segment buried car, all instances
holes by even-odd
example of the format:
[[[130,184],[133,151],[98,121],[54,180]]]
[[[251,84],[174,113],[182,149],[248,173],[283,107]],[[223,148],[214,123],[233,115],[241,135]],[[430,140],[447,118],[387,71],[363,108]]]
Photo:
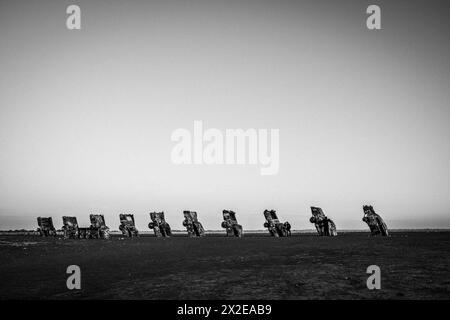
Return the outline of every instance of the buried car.
[[[364,218],[363,216],[362,220],[367,223],[370,229],[371,233],[371,235],[375,236],[379,235],[384,236],[388,236],[388,230],[387,226],[381,217],[376,213],[371,205],[364,205],[363,208],[364,214]]]
[[[63,224],[62,229],[64,234],[64,238],[67,239],[72,238],[72,239],[80,237],[79,236],[78,229],[78,225],[76,217],[63,216],[62,218],[63,220]]]
[[[165,220],[164,212],[150,212],[150,215],[151,221],[148,225],[149,228],[154,230],[155,236],[158,237],[170,237],[172,233],[171,234],[171,230],[170,226]]]
[[[77,219],[76,217],[64,216],[62,218],[63,222],[62,231],[63,229],[63,234],[65,239],[72,239],[79,238],[80,233],[79,232],[79,228],[78,224]]]
[[[132,214],[120,214],[119,216],[120,222],[119,229],[125,237],[138,237],[139,233],[135,225],[134,215]]]
[[[52,218],[50,217],[39,217],[37,218],[38,226],[39,226],[37,230],[39,232],[40,236],[46,237],[51,236],[56,236],[57,234],[56,230],[53,224]]]
[[[242,227],[237,221],[235,212],[230,210],[223,210],[223,218],[224,220],[221,225],[226,231],[227,236],[243,237],[243,229]]]
[[[91,224],[89,237],[93,238],[108,239],[110,238],[109,227],[106,226],[105,220],[103,215],[94,214],[90,214],[90,218]]]
[[[185,226],[187,230],[189,238],[190,237],[200,237],[205,236],[205,232],[203,227],[201,223],[198,220],[197,216],[197,212],[191,211],[183,211],[184,218],[183,222],[183,226]]]
[[[63,221],[63,225],[62,229],[63,231],[63,235],[65,239],[85,239],[92,238],[91,227],[79,227],[76,217],[66,216],[62,217]]]
[[[337,236],[337,231],[336,226],[333,221],[326,216],[325,215],[322,209],[318,207],[311,207],[312,217],[310,218],[310,222],[315,224],[315,226],[319,236]]]
[[[264,214],[266,221],[264,224],[264,227],[267,228],[271,236],[278,237],[284,237],[291,236],[291,225],[287,221],[283,223],[279,221],[275,210],[265,210],[263,214]]]

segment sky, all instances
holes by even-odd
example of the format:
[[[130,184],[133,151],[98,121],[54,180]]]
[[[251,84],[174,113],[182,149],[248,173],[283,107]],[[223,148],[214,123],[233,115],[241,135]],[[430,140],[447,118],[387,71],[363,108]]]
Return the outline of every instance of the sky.
[[[368,229],[361,219],[363,204],[371,204],[391,228],[450,228],[450,178],[449,121],[450,37],[448,1],[271,1],[264,0],[52,1],[0,1],[0,229],[36,229],[36,216],[52,216],[57,228],[61,228],[63,215],[76,215],[80,225],[89,225],[89,213],[103,213],[111,229],[118,229],[118,213],[134,213],[138,229],[148,230],[149,211],[164,211],[173,229],[182,229],[183,210],[195,210],[206,229],[220,229],[222,209],[233,209],[244,229],[262,229],[264,209],[276,209],[281,220],[288,220],[295,229],[311,229],[310,206],[319,206],[336,224],[338,229]],[[278,175],[261,176],[256,165],[177,165],[171,162],[172,132],[181,127],[192,131],[195,120],[202,121],[205,128],[230,129],[280,129],[280,165]],[[381,30],[367,30],[366,9],[371,3],[381,6]],[[67,30],[66,7],[75,3],[81,7],[81,30]]]

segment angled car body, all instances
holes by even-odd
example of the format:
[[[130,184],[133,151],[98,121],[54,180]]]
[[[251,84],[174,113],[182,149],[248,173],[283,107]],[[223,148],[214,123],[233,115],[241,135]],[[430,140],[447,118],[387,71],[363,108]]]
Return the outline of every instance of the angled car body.
[[[38,228],[37,230],[41,236],[46,237],[51,236],[55,236],[57,235],[56,230],[53,224],[52,218],[50,217],[38,217],[37,220],[38,224]]]
[[[155,236],[158,237],[170,237],[172,234],[170,226],[165,220],[164,212],[150,212],[150,217],[151,221],[148,225],[149,228],[154,230]]]
[[[183,211],[184,218],[183,222],[183,226],[185,226],[187,230],[189,238],[190,237],[200,237],[205,236],[205,232],[203,227],[201,223],[198,221],[197,214],[195,211]]]
[[[371,205],[364,205],[363,207],[364,215],[362,220],[367,223],[370,229],[372,235],[375,236],[379,235],[382,236],[388,236],[389,234],[387,226],[381,217],[376,213]]]
[[[226,231],[227,236],[243,237],[243,229],[242,227],[237,221],[235,212],[230,210],[223,210],[223,218],[224,220],[221,225]]]
[[[310,221],[310,222],[314,224],[318,233],[319,236],[337,236],[337,231],[336,226],[333,221],[326,216],[325,215],[322,209],[318,207],[311,207],[312,218],[311,216]]]
[[[135,225],[134,215],[132,214],[120,214],[119,216],[120,222],[119,229],[125,237],[138,237],[139,233]]]
[[[263,213],[266,220],[265,224],[264,222],[264,227],[267,228],[271,236],[276,237],[286,237],[291,235],[291,225],[287,222],[283,222],[285,223],[280,222],[278,218],[275,210],[268,210],[266,209]]]
[[[63,223],[62,229],[63,231],[65,240],[66,239],[75,239],[80,237],[80,232],[78,224],[77,219],[76,217],[68,216],[64,216],[62,217]]]
[[[106,226],[105,220],[103,215],[95,214],[90,214],[90,220],[91,224],[90,229],[90,237],[92,238],[109,239],[110,237],[109,227]]]

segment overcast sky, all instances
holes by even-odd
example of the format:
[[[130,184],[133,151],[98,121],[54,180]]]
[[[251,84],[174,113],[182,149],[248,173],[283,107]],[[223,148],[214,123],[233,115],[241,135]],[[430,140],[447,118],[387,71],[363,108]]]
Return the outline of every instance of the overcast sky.
[[[262,229],[264,208],[276,209],[281,220],[289,220],[294,229],[309,229],[310,206],[320,206],[340,229],[368,229],[362,220],[362,204],[371,204],[392,228],[450,228],[449,107],[450,53],[449,1],[268,1],[264,0],[102,1],[4,1],[0,1],[0,229],[36,228],[36,216],[52,216],[58,229],[62,226],[62,215],[76,215],[81,225],[88,225],[89,213],[103,213],[111,229],[118,229],[118,213],[134,213],[140,230],[148,230],[149,212],[164,210],[173,229],[182,229],[183,209],[196,210],[206,229],[220,229],[222,209],[235,209],[239,222],[247,229]],[[278,175],[261,177],[258,166],[176,165],[171,162],[172,132],[179,128],[193,129],[193,120],[202,120],[205,128],[280,129],[280,168]],[[382,30],[371,31],[366,28],[366,9],[369,4],[379,4],[382,10]],[[70,4],[81,5],[83,29],[70,31],[66,27],[66,7]]]

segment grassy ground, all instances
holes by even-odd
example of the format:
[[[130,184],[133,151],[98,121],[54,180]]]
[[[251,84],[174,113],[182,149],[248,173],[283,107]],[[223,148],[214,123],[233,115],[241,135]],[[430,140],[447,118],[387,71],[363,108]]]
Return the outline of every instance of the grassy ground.
[[[374,238],[365,233],[343,233],[334,238],[322,238],[312,235],[297,235],[290,238],[275,238],[247,235],[242,239],[213,236],[198,239],[177,236],[166,240],[147,236],[135,239],[124,239],[117,237],[107,240],[77,240],[47,239],[31,236],[0,236],[0,299],[96,299],[313,299],[450,299],[450,232],[395,232],[388,238]],[[80,266],[82,289],[70,291],[66,287],[66,267],[73,264]],[[381,290],[368,290],[366,286],[366,268],[370,265],[378,265],[381,269]]]

